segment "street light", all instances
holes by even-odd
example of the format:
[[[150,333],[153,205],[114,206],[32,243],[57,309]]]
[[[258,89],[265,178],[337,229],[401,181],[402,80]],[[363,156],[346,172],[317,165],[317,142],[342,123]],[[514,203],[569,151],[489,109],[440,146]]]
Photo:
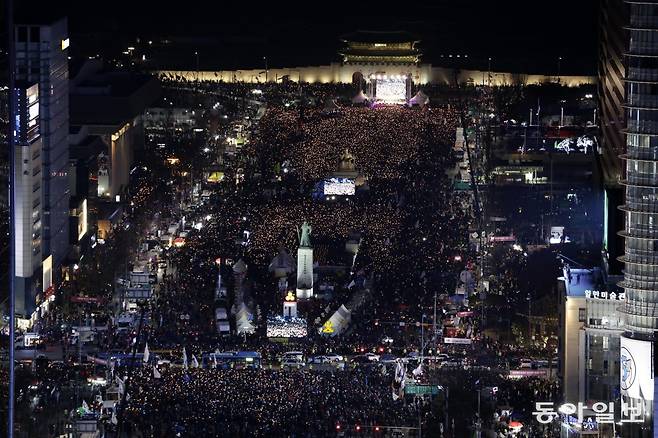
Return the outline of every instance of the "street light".
[[[557,80],[559,84],[560,82],[561,64],[562,57],[560,56],[558,57],[557,68]]]
[[[197,82],[199,79],[199,58],[198,51],[196,51],[194,52],[196,59],[196,68],[197,78],[196,76]]]
[[[492,59],[490,56],[488,59],[488,85],[491,86],[491,63]]]
[[[265,66],[265,82],[268,82],[268,63],[267,56],[263,56],[263,58]]]

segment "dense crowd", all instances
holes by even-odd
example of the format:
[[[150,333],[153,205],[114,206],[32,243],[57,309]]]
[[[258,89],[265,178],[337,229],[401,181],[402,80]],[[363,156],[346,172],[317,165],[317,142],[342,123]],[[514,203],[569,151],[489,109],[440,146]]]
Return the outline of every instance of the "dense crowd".
[[[303,179],[316,180],[323,178],[335,171],[340,158],[346,148],[353,154],[357,168],[368,178],[401,179],[409,163],[425,158],[423,149],[427,146],[443,147],[453,139],[457,122],[457,112],[447,108],[434,108],[421,111],[408,109],[402,107],[354,108],[342,108],[337,115],[328,117],[319,109],[307,110],[301,117],[298,111],[271,108],[259,123],[259,147],[266,145],[272,148],[272,156],[281,161],[289,160]]]
[[[248,266],[248,279],[244,286],[246,301],[261,307],[263,315],[280,312],[266,264],[282,246],[292,252],[297,246],[296,228],[306,219],[313,227],[312,239],[320,254],[326,245],[342,247],[349,236],[359,235],[362,241],[353,271],[356,280],[366,277],[375,283],[372,296],[361,297],[361,310],[353,315],[354,329],[345,337],[329,340],[318,335],[314,312],[307,309],[309,338],[300,340],[297,347],[309,354],[327,351],[354,352],[365,345],[369,348],[380,343],[384,325],[373,326],[371,318],[417,320],[429,302],[430,287],[444,287],[443,282],[431,282],[435,271],[451,272],[448,283],[453,282],[463,264],[454,262],[454,252],[469,254],[466,235],[471,221],[468,198],[453,195],[452,181],[445,171],[455,165],[450,146],[454,138],[456,113],[444,107],[421,111],[392,107],[373,109],[347,107],[328,117],[314,108],[301,112],[271,106],[259,125],[258,136],[243,149],[241,159],[248,177],[239,191],[233,190],[229,177],[220,186],[220,201],[207,206],[202,213],[211,217],[200,230],[189,233],[184,248],[172,250],[169,258],[176,271],[165,274],[150,317],[154,323],[146,331],[150,347],[179,349],[182,344],[190,351],[256,349],[270,362],[288,347],[269,344],[262,329],[237,343],[217,336],[213,318],[215,281],[220,268],[226,285],[232,290],[232,272],[228,266],[219,267],[216,261],[243,258]],[[391,398],[390,377],[366,368],[332,373],[300,371],[248,370],[168,370],[158,380],[146,369],[137,377],[135,394],[131,398],[131,418],[142,431],[149,430],[148,418],[167,418],[167,429],[194,433],[209,427],[238,436],[249,433],[273,436],[293,432],[304,434],[333,429],[337,423],[417,425],[418,406]],[[346,147],[353,156],[358,171],[368,178],[370,189],[348,200],[330,203],[310,200],[309,182],[334,172]],[[283,176],[283,184],[271,186],[271,178],[284,161],[290,163],[291,175]],[[355,303],[338,283],[335,295],[339,299],[320,305],[332,308],[343,303]],[[417,343],[396,336],[396,343],[413,348]],[[265,188],[273,188],[274,196],[263,196]],[[249,239],[241,240],[244,231],[249,231]],[[260,172],[265,178],[253,177]]]
[[[336,430],[336,424],[343,427],[389,425],[417,427],[419,412],[424,419],[430,406],[416,406],[401,399],[396,401],[391,396],[391,378],[375,368],[360,368],[352,370],[336,372],[325,371],[248,369],[239,370],[201,369],[179,370],[171,369],[163,372],[160,379],[154,379],[151,369],[145,369],[137,375],[128,410],[129,419],[142,431],[179,430],[186,436],[327,436]]]

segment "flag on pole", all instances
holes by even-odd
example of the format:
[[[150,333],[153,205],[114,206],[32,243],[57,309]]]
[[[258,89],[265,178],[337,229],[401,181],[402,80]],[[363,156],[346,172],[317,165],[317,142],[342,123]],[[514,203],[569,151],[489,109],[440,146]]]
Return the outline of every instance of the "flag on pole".
[[[415,368],[412,372],[412,374],[416,377],[422,374],[423,374],[422,363],[420,363],[417,368]]]
[[[199,368],[199,364],[195,356],[193,354],[192,359],[192,367],[195,368]]]
[[[184,346],[182,354],[183,356],[183,366],[186,370],[188,367],[188,361],[185,347]]]
[[[115,379],[118,386],[118,390],[119,394],[123,394],[125,390],[125,386],[124,383],[119,376],[116,376]]]
[[[116,414],[116,409],[114,409],[112,413],[112,416],[110,421],[113,425],[117,425],[118,424],[118,420]]]
[[[405,377],[406,372],[403,364],[401,360],[399,358],[396,362],[395,380],[398,384],[399,383],[403,382]]]
[[[405,382],[406,372],[405,367],[401,360],[397,359],[395,374],[393,385],[394,393],[397,388],[397,395],[394,395],[394,401],[402,397],[404,393]]]
[[[143,355],[143,361],[144,363],[148,363],[149,361],[150,353],[148,348],[148,344],[146,342]]]
[[[83,400],[82,405],[82,409],[84,413],[88,413],[90,412],[90,408],[89,407],[85,400]]]
[[[162,377],[161,374],[156,367],[157,366],[153,366],[153,377],[156,379],[160,379]]]
[[[217,368],[218,367],[218,363],[216,358],[216,354],[213,354],[213,362],[214,368]]]

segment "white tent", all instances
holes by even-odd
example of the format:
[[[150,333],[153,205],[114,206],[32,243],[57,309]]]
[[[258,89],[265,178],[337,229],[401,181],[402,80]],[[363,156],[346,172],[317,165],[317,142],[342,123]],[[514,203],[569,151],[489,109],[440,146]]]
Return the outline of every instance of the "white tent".
[[[351,320],[351,311],[347,309],[343,304],[339,308],[319,330],[320,334],[323,334],[331,337],[336,336],[340,334],[346,329],[349,324]]]
[[[255,329],[252,323],[253,315],[244,302],[237,309],[235,314],[236,324],[236,330],[238,334],[246,333],[250,334],[254,333]]]
[[[294,271],[295,267],[295,262],[285,249],[281,248],[276,256],[272,260],[268,268],[269,272],[273,272],[276,277],[283,277],[290,273]]]
[[[410,99],[409,104],[411,106],[417,105],[422,107],[423,106],[429,103],[429,99],[427,95],[421,90],[419,90],[414,97]]]
[[[355,104],[362,104],[369,101],[368,97],[367,97],[363,91],[362,89],[357,95],[352,98],[352,103]]]
[[[235,274],[242,274],[246,273],[247,269],[247,266],[245,262],[241,259],[240,259],[235,263],[232,268]]]

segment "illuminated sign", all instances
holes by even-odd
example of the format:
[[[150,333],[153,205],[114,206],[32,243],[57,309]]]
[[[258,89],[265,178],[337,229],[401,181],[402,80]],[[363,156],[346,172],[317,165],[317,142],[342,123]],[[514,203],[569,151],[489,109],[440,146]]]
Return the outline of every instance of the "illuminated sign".
[[[512,234],[513,235],[505,236],[490,236],[489,240],[491,241],[489,242],[516,242],[516,237]]]
[[[406,385],[404,388],[404,394],[421,395],[437,395],[439,392],[439,387],[435,385]]]
[[[322,333],[326,334],[330,334],[334,333],[333,323],[329,320],[323,325],[322,329]]]
[[[603,236],[603,246],[605,251],[608,251],[608,223],[609,201],[608,197],[607,190],[604,190],[604,216],[603,221],[604,219],[603,227],[604,225]]]
[[[83,199],[82,206],[78,215],[78,241],[80,241],[88,231],[88,223],[87,218],[88,212],[87,203],[87,199]]]
[[[625,293],[623,292],[618,293],[612,292],[595,290],[591,290],[587,289],[584,293],[586,298],[608,299],[613,300],[625,300]]]
[[[469,338],[445,337],[447,338],[442,339],[445,344],[464,344],[462,345],[472,344],[472,340]]]
[[[67,49],[69,46],[70,42],[69,38],[66,38],[61,40],[61,49],[62,51]]]
[[[564,235],[564,228],[566,227],[560,226],[552,226],[550,232],[549,244],[558,244],[562,243],[567,242],[567,240]]]
[[[208,182],[216,183],[221,181],[224,177],[224,173],[222,172],[216,171],[210,173],[207,179]]]
[[[53,258],[50,254],[42,263],[42,291],[47,291],[53,284],[52,272],[53,264]]]
[[[620,359],[620,388],[623,395],[634,399],[653,400],[654,390],[654,382],[652,369],[653,351],[653,343],[649,341],[644,341],[621,336]]]

